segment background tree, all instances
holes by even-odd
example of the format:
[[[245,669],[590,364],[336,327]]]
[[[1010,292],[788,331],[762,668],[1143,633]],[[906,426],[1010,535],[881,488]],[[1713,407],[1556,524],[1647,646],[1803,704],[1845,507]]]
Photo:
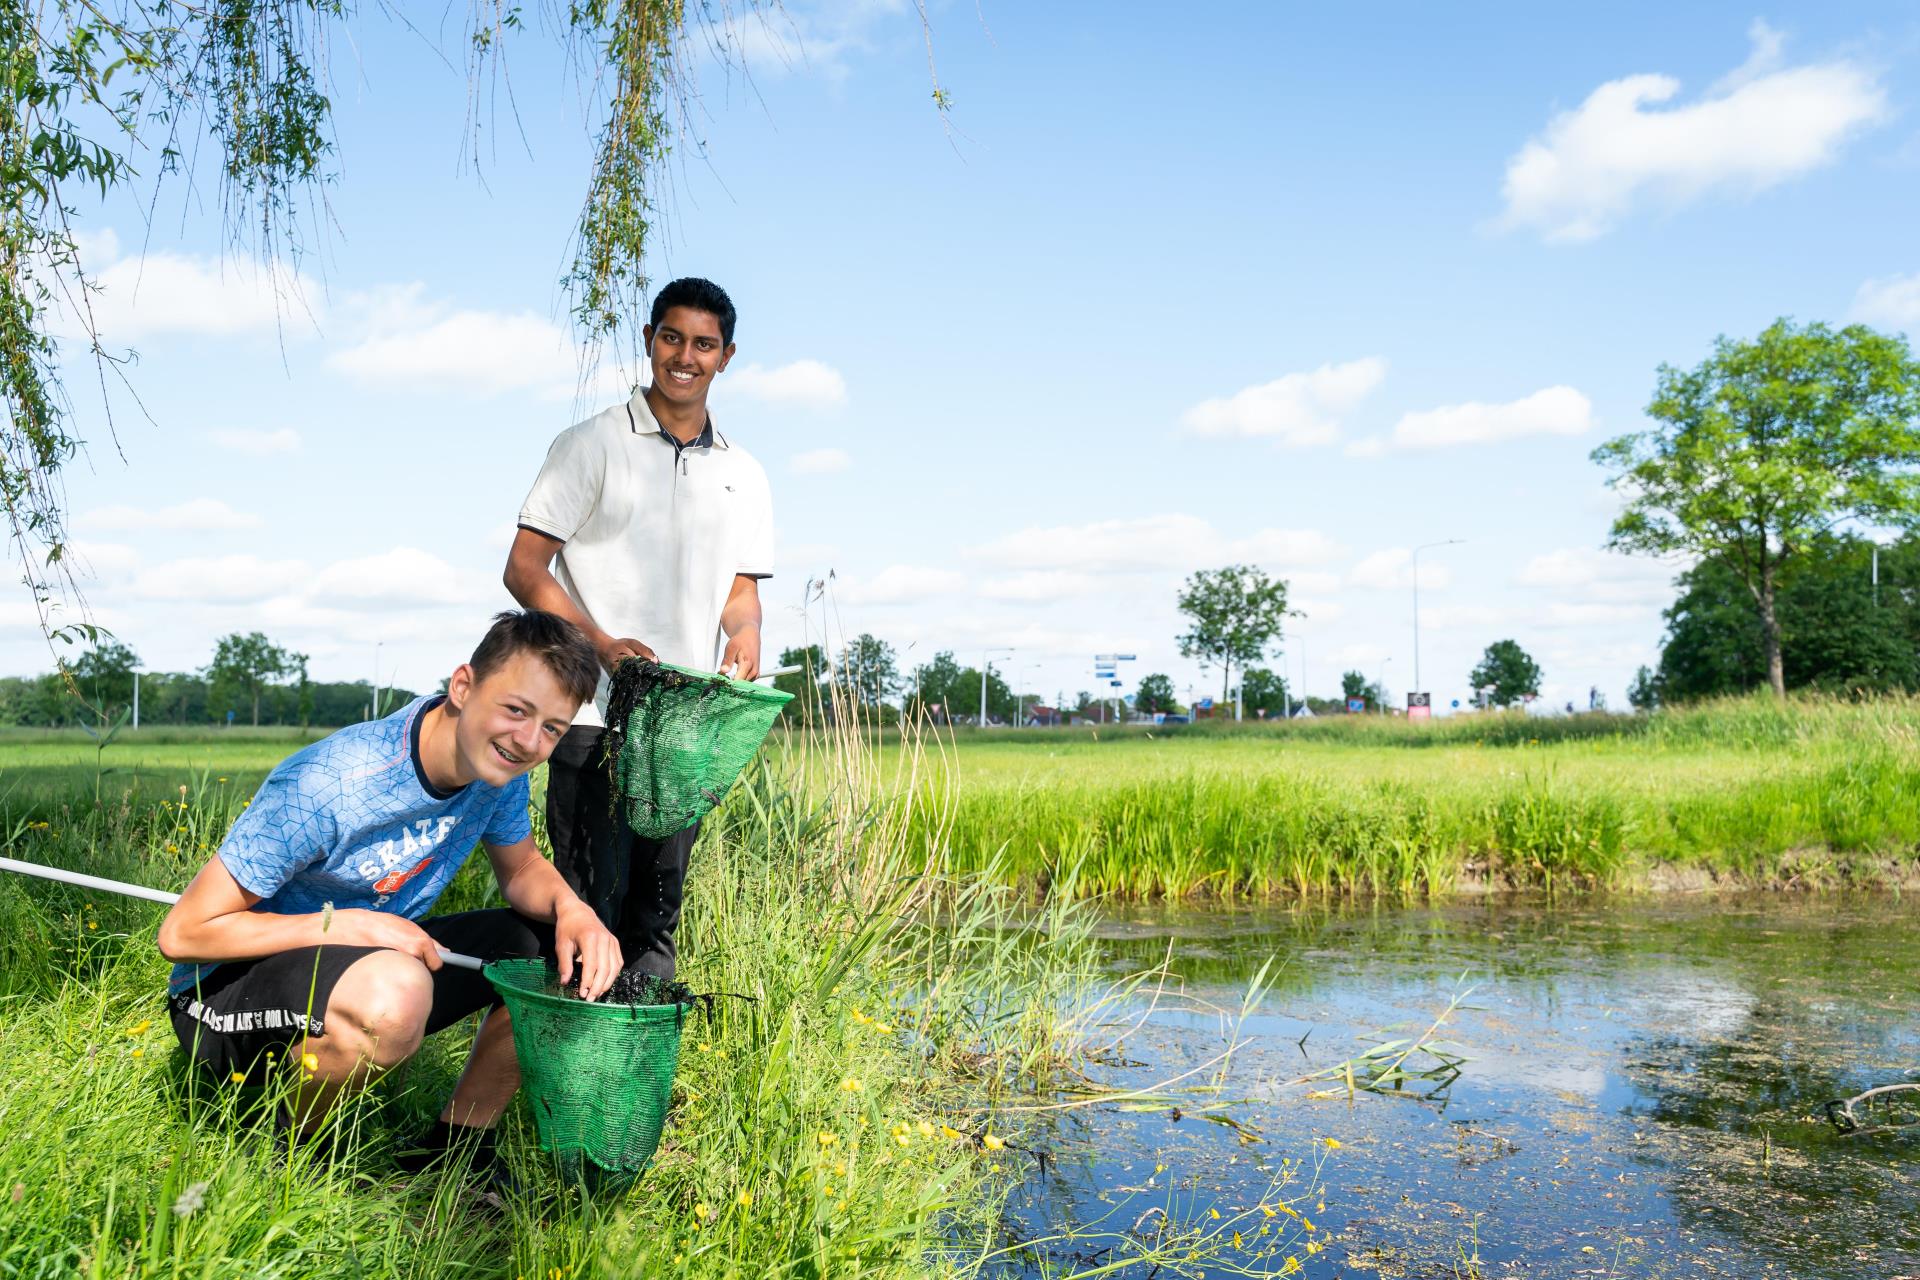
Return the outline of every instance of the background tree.
[[[1652,711],[1658,707],[1661,700],[1657,677],[1651,668],[1641,664],[1629,685],[1627,692],[1628,704],[1638,711]]]
[[[1504,638],[1488,646],[1479,665],[1473,670],[1470,679],[1473,689],[1489,689],[1488,700],[1492,705],[1504,708],[1524,699],[1538,696],[1543,673],[1532,657],[1514,640]]]
[[[1871,578],[1875,545],[1857,536],[1821,535],[1781,568],[1776,609],[1782,635],[1783,675],[1788,688],[1815,688],[1846,693],[1920,689],[1920,538],[1910,536],[1879,550],[1880,585],[1877,595]],[[1656,679],[1660,700],[1675,702],[1749,691],[1768,683],[1764,631],[1744,582],[1721,560],[1706,560],[1680,576],[1681,595],[1665,612],[1667,629]]]
[[[827,676],[828,668],[825,652],[820,645],[811,644],[803,647],[783,649],[776,665],[781,667],[798,666],[803,670],[774,678],[773,684],[776,689],[793,695],[793,701],[787,704],[781,714],[810,724],[821,718],[823,707],[823,684]]]
[[[1609,483],[1629,495],[1627,507],[1614,522],[1608,546],[1621,551],[1651,554],[1685,553],[1722,562],[1746,588],[1759,619],[1768,684],[1781,697],[1787,686],[1778,600],[1782,569],[1814,539],[1847,521],[1912,527],[1920,511],[1920,370],[1903,339],[1853,325],[1836,332],[1819,323],[1798,326],[1782,318],[1749,343],[1718,338],[1712,356],[1690,371],[1661,366],[1649,414],[1660,426],[1617,438],[1597,448],[1592,457],[1612,472]]]
[[[1222,702],[1228,700],[1234,664],[1243,666],[1259,661],[1281,635],[1286,609],[1287,585],[1284,580],[1271,579],[1256,566],[1236,565],[1216,570],[1200,570],[1188,578],[1177,599],[1178,608],[1190,618],[1190,628],[1177,639],[1181,656],[1199,659],[1204,667],[1219,666],[1223,673]]]
[[[951,651],[942,650],[935,653],[932,660],[915,668],[909,679],[910,689],[909,714],[929,716],[944,723],[965,712],[967,706],[977,706],[978,684],[974,683],[975,702],[958,706],[958,689],[964,671]]]
[[[1284,677],[1264,667],[1252,667],[1243,672],[1241,687],[1241,702],[1247,715],[1264,715],[1270,718],[1286,716],[1291,709],[1287,686]]]
[[[1384,707],[1385,702],[1384,689],[1376,682],[1369,682],[1361,671],[1350,670],[1343,673],[1341,679],[1343,700],[1351,700],[1357,698],[1362,699],[1369,711],[1378,710]]]
[[[206,670],[210,701],[215,709],[237,697],[251,703],[252,724],[259,725],[261,695],[271,681],[288,674],[293,668],[293,655],[268,639],[262,632],[243,634],[236,633],[223,637],[217,642],[214,657]]]
[[[101,639],[72,664],[71,674],[83,697],[98,711],[107,714],[132,705],[134,673],[142,664],[130,647],[110,639]]]
[[[896,653],[890,644],[868,633],[862,633],[844,646],[836,676],[842,686],[862,705],[872,707],[883,705],[898,691],[900,683]]]
[[[1179,710],[1171,677],[1160,673],[1154,673],[1141,677],[1134,698],[1134,709],[1141,714],[1172,713]]]
[[[981,672],[971,667],[961,669],[950,690],[950,714],[962,717],[978,717],[981,701]],[[996,669],[989,668],[986,680],[986,704],[989,718],[1011,722],[1017,715],[1017,700],[1012,688]]]

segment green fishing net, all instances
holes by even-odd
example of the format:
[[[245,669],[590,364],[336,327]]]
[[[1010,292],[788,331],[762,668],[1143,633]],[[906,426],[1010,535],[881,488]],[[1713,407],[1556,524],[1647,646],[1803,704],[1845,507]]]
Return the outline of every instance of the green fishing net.
[[[791,694],[718,675],[693,671],[669,664],[630,659],[619,664],[612,675],[608,702],[606,754],[615,798],[630,829],[645,838],[661,839],[686,829],[721,802],[743,768],[753,758]]]
[[[541,1145],[568,1174],[585,1173],[589,1165],[612,1174],[635,1174],[645,1169],[657,1147],[666,1117],[684,1022],[696,1001],[684,986],[657,980],[620,992],[626,999],[587,1003],[561,989],[554,969],[543,959],[514,959],[488,963],[483,972],[501,996],[511,1016],[515,1047],[527,1101],[533,1112]]]

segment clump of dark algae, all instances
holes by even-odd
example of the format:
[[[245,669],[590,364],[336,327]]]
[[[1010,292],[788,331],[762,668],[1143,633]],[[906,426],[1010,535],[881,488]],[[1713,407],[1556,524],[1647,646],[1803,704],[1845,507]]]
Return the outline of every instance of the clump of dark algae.
[[[641,1007],[695,1003],[695,994],[685,984],[642,971],[635,963],[623,970],[595,1002]],[[577,971],[573,978],[564,984],[556,984],[556,989],[578,997],[579,975]]]

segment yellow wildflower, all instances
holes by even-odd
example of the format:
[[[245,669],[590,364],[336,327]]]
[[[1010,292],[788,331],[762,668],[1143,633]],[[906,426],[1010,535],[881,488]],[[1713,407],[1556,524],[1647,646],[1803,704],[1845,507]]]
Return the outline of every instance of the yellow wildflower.
[[[753,1197],[747,1190],[743,1189],[736,1195],[736,1204],[743,1208],[751,1207]]]
[[[97,924],[93,921],[88,921],[85,927],[89,930],[93,930],[97,929]]]
[[[836,1134],[826,1132],[822,1132],[817,1135],[818,1144],[823,1147],[829,1147],[835,1144],[838,1139]]]
[[[823,1187],[823,1194],[828,1197],[832,1197],[836,1195],[836,1187],[831,1183],[826,1183]]]
[[[152,1026],[151,1019],[144,1019],[129,1030],[127,1034],[130,1036],[136,1036],[144,1033]]]
[[[942,1123],[940,1130],[943,1136],[951,1140],[958,1139],[963,1136],[960,1132],[948,1125]]]
[[[1240,1249],[1244,1247],[1243,1239],[1240,1232],[1234,1231],[1232,1237],[1232,1243],[1236,1249]]]
[[[923,1137],[931,1138],[935,1135],[936,1131],[931,1122],[923,1119],[918,1124],[918,1130]]]
[[[840,1086],[842,1090],[850,1093],[859,1092],[862,1088],[861,1082],[856,1078],[849,1076],[842,1080]]]
[[[844,1162],[836,1162],[833,1167],[833,1172],[835,1176],[843,1178],[847,1175],[847,1168]]]
[[[1285,1260],[1279,1274],[1284,1276],[1296,1273],[1302,1269],[1301,1265],[1297,1256],[1289,1256]]]
[[[136,1047],[131,1050],[131,1056],[135,1057],[139,1057],[143,1056],[144,1051],[141,1047]]]
[[[1337,1139],[1329,1137],[1323,1139],[1322,1142],[1328,1150],[1337,1150],[1341,1148],[1343,1144]]]
[[[236,1070],[231,1075],[231,1081],[237,1084],[246,1082],[247,1077],[245,1072]]]
[[[710,1208],[705,1202],[697,1202],[693,1208],[693,1214],[697,1221],[704,1223],[713,1214]]]
[[[1305,1247],[1305,1250],[1309,1256],[1316,1254],[1325,1248],[1324,1243],[1317,1241],[1308,1241]]]
[[[306,1052],[301,1055],[301,1066],[310,1073],[317,1072],[319,1064],[317,1056],[310,1052]]]
[[[982,1138],[982,1144],[988,1151],[999,1151],[1005,1146],[1003,1139],[987,1131]]]
[[[1216,1220],[1220,1220],[1221,1216],[1217,1208],[1209,1208],[1208,1212],[1211,1219]]]

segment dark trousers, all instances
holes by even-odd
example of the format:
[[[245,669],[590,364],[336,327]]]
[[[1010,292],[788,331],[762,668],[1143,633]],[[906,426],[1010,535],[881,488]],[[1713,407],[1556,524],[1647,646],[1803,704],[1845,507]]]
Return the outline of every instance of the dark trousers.
[[[547,827],[556,865],[563,877],[617,937],[626,965],[668,980],[675,976],[675,935],[681,912],[683,885],[699,824],[661,840],[643,839],[632,832],[614,804],[607,770],[602,761],[602,727],[574,726],[564,736],[549,758],[546,803]]]

